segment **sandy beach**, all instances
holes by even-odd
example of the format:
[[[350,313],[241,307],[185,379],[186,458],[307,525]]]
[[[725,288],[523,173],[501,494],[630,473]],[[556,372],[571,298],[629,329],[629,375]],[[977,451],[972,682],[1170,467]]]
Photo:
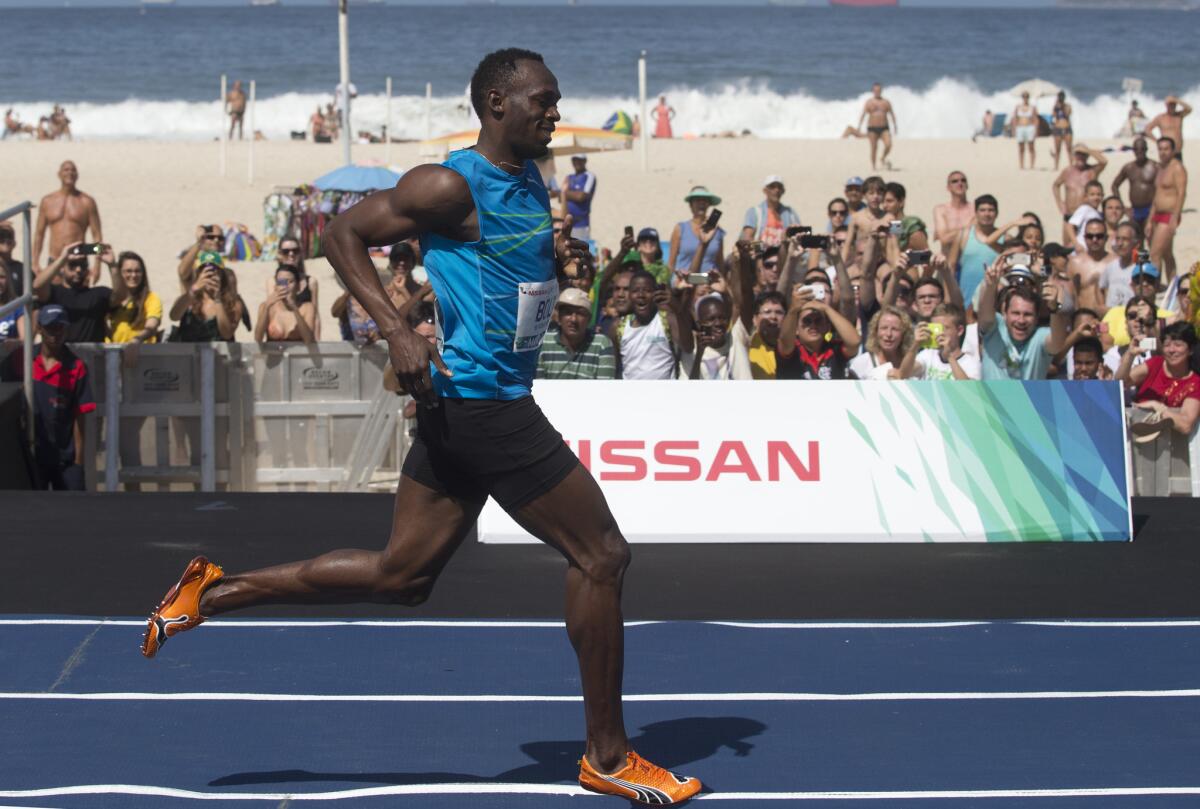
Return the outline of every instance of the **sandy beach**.
[[[341,146],[285,141],[258,142],[255,147],[255,182],[247,183],[247,142],[229,146],[227,177],[218,177],[218,144],[136,141],[6,142],[0,147],[5,169],[0,209],[27,199],[35,202],[58,187],[56,172],[63,159],[75,160],[80,172],[79,188],[97,198],[106,240],[118,250],[132,249],[146,258],[152,286],[168,306],[179,292],[175,272],[179,252],[191,243],[197,224],[239,222],[261,236],[263,225],[262,200],[278,186],[292,186],[315,178],[341,164]],[[840,194],[846,177],[870,175],[866,143],[852,140],[768,140],[747,138],[651,141],[648,172],[642,173],[637,151],[593,154],[588,164],[599,180],[593,211],[593,236],[601,245],[615,247],[625,225],[658,227],[665,243],[674,224],[688,216],[682,197],[692,185],[703,184],[722,197],[725,230],[736,233],[747,207],[760,201],[762,178],[780,173],[788,185],[784,201],[796,209],[805,223],[823,227],[827,200]],[[907,212],[924,218],[932,231],[932,207],[946,199],[945,176],[954,168],[967,172],[971,197],[988,192],[1000,199],[1000,222],[1010,221],[1028,209],[1037,213],[1047,225],[1047,241],[1058,241],[1062,235],[1050,186],[1055,176],[1048,154],[1049,140],[1039,140],[1039,170],[1018,172],[1015,142],[1008,140],[899,140],[893,153],[894,170],[882,175],[907,186]],[[337,339],[338,331],[328,311],[337,291],[331,267],[323,258],[306,262],[311,275],[319,281],[323,339]],[[234,263],[243,295],[253,315],[263,298],[273,262]],[[1200,257],[1200,213],[1185,213],[1183,227],[1176,241],[1176,259],[1184,268]],[[392,146],[392,166],[405,169],[423,163],[415,143]],[[354,161],[383,163],[384,145],[355,145]],[[1102,178],[1106,188],[1132,153],[1109,153],[1110,164]],[[1185,149],[1190,175],[1200,177],[1195,148]],[[1092,141],[1093,149],[1121,145],[1114,141]],[[559,174],[570,171],[569,160],[558,159]],[[251,334],[239,329],[238,340],[251,340]],[[1188,208],[1195,208],[1195,188]]]

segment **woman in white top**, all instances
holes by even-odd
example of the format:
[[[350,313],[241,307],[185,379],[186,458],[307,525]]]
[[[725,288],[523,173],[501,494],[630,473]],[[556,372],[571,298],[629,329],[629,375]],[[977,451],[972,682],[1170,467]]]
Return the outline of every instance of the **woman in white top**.
[[[866,345],[866,351],[853,359],[848,367],[859,380],[883,380],[900,378],[900,366],[914,339],[911,319],[905,311],[895,306],[889,305],[882,307],[870,320]]]

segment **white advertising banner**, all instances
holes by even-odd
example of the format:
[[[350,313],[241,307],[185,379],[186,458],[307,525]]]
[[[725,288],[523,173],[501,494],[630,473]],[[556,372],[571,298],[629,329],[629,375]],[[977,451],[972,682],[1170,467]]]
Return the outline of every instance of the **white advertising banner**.
[[[1130,539],[1130,530],[1119,392],[1109,383],[935,382],[603,382],[538,380],[534,399],[598,482],[625,537],[632,542],[891,542]],[[483,543],[535,542],[491,499],[480,516],[479,533]]]

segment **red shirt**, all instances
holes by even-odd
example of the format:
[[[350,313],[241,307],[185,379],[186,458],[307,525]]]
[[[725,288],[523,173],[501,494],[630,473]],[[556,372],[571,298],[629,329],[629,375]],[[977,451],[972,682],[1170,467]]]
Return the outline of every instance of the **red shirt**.
[[[1187,398],[1200,399],[1200,376],[1189,370],[1188,374],[1181,378],[1174,378],[1167,375],[1164,358],[1160,355],[1151,357],[1145,364],[1149,373],[1139,388],[1135,398],[1135,402],[1156,401],[1162,402],[1168,407],[1179,408]]]

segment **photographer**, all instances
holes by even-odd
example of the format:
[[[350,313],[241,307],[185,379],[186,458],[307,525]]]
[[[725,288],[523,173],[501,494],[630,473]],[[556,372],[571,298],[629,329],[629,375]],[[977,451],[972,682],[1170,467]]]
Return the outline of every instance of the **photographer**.
[[[226,270],[219,255],[205,251],[200,254],[201,263],[196,279],[185,294],[180,296],[173,305],[169,314],[172,320],[179,321],[168,339],[172,342],[186,342],[233,341],[235,331],[244,313],[243,304],[234,287],[231,274]]]
[[[1123,348],[1130,343],[1130,335],[1126,327],[1128,306],[1138,300],[1152,303],[1151,317],[1166,321],[1171,319],[1172,313],[1168,310],[1153,305],[1157,295],[1159,279],[1159,271],[1155,265],[1147,261],[1138,263],[1133,269],[1130,284],[1134,294],[1123,306],[1116,306],[1109,308],[1102,319],[1103,329],[1102,339],[1107,347],[1112,346]]]
[[[69,343],[103,343],[108,333],[107,319],[110,310],[122,304],[127,297],[127,290],[123,279],[115,264],[109,264],[113,287],[89,287],[89,256],[98,256],[109,249],[107,245],[76,242],[67,246],[56,260],[39,272],[33,281],[33,294],[39,304],[51,303],[62,307],[66,311],[65,341]],[[53,283],[60,272],[63,277],[63,284]]]
[[[1022,273],[1011,273],[1006,278],[1010,285],[1001,293],[999,289],[1001,278],[1011,269],[1010,256],[996,259],[986,270],[980,302],[978,329],[982,358],[982,379],[1012,379],[1035,380],[1045,379],[1053,356],[1060,351],[1068,330],[1069,313],[1062,310],[1060,289],[1054,284],[1040,285],[1027,269]],[[1051,327],[1037,326],[1039,303],[1051,311]],[[998,305],[1002,316],[998,318],[996,309]]]
[[[195,233],[195,242],[184,253],[177,268],[181,294],[186,294],[196,279],[196,274],[200,267],[200,253],[207,252],[223,255],[225,247],[225,238],[224,233],[218,225],[197,225]]]
[[[860,338],[853,324],[828,303],[828,293],[818,284],[796,286],[792,292],[791,307],[783,321],[776,349],[777,379],[830,380],[847,378],[848,363],[858,352]],[[831,339],[825,337],[832,332]]]
[[[1100,361],[1103,365],[1103,369],[1097,369],[1100,378],[1112,378],[1120,362],[1120,352],[1115,348],[1105,351],[1101,339],[1102,327],[1099,316],[1093,309],[1081,308],[1072,313],[1071,330],[1067,336],[1061,349],[1054,357],[1053,366],[1059,370],[1058,377],[1065,379],[1079,379],[1076,362],[1077,347],[1089,345],[1093,339],[1100,348]]]
[[[317,342],[316,329],[317,315],[315,305],[311,301],[300,302],[300,296],[306,288],[307,282],[294,267],[280,264],[275,272],[275,286],[270,295],[259,307],[254,339],[261,344],[268,341],[279,342],[303,342],[310,345]]]
[[[729,286],[733,303],[732,356],[735,378],[772,379],[776,377],[776,348],[780,326],[786,310],[786,298],[775,289],[757,293],[750,251],[750,242],[742,241],[737,242],[736,249],[738,260],[734,265]]]
[[[931,321],[917,324],[913,342],[908,350],[900,367],[900,378],[926,380],[979,380],[981,376],[981,364],[977,358],[962,351],[962,340],[965,333],[965,314],[961,308],[952,304],[941,304],[935,308]]]
[[[691,345],[682,345],[677,378],[692,380],[754,379],[747,365],[731,362],[732,339],[729,333],[730,309],[728,301],[719,294],[711,293],[701,299],[695,307],[696,314],[695,321],[691,324]],[[684,295],[684,305],[681,309],[681,329],[686,329],[691,307],[689,294]]]
[[[1155,433],[1165,421],[1176,431],[1185,436],[1189,436],[1200,414],[1200,378],[1190,367],[1192,354],[1195,350],[1196,334],[1189,323],[1176,323],[1168,326],[1163,335],[1161,354],[1151,356],[1140,365],[1134,366],[1133,360],[1150,352],[1140,344],[1131,344],[1117,372],[1117,378],[1123,382],[1138,388],[1134,398],[1135,406],[1154,411],[1146,419],[1134,421],[1130,430],[1136,434]]]

